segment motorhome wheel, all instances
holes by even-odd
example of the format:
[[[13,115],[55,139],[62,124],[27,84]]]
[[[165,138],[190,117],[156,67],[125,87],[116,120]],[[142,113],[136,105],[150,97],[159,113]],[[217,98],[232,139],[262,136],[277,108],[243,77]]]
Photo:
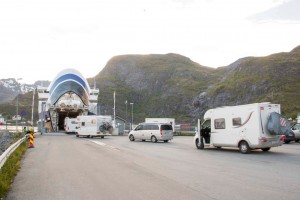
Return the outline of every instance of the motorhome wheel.
[[[198,150],[199,149],[204,149],[204,146],[203,139],[202,137],[201,142],[199,142],[199,139],[196,139],[195,144]]]
[[[250,153],[251,150],[247,142],[246,141],[242,141],[241,143],[240,141],[239,148],[240,152],[244,154],[246,154]]]

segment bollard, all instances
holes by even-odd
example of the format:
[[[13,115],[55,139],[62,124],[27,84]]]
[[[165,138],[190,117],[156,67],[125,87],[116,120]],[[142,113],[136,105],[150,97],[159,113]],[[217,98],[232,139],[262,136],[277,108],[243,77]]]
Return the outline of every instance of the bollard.
[[[35,133],[31,132],[29,136],[29,144],[28,148],[34,148],[34,135],[33,134]]]

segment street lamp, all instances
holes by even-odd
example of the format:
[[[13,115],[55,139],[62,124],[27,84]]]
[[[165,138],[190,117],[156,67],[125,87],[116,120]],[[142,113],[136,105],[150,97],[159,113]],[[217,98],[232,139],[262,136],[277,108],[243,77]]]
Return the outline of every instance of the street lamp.
[[[19,90],[17,94],[16,109],[16,132],[18,132],[18,102]],[[18,80],[22,80],[22,78],[17,78],[16,81],[18,85]]]
[[[133,104],[135,103],[130,103],[130,104],[132,107],[132,116],[131,125],[131,129],[132,131],[133,119]]]
[[[127,120],[127,103],[128,103],[126,99],[125,103],[126,107],[126,113],[125,124],[126,126]]]

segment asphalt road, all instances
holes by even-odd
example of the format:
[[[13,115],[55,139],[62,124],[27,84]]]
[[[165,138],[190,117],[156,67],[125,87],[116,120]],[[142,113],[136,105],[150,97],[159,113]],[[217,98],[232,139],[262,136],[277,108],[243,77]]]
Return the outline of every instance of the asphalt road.
[[[91,139],[85,138],[77,138],[73,135],[66,135],[62,133],[38,135],[35,141],[35,148],[28,149],[22,162],[21,169],[14,181],[12,188],[6,199],[10,200],[61,199],[126,199],[130,200],[141,199],[183,199],[187,200],[198,199],[204,200],[209,199],[232,200],[236,199],[263,200],[269,199],[276,200],[286,199],[291,200],[300,198],[300,143],[294,143],[271,149],[268,153],[257,150],[247,155],[242,154],[236,149],[218,149],[212,148],[198,151],[194,146],[192,137],[176,137],[170,143],[130,142],[126,136],[113,136],[102,139],[98,138]]]

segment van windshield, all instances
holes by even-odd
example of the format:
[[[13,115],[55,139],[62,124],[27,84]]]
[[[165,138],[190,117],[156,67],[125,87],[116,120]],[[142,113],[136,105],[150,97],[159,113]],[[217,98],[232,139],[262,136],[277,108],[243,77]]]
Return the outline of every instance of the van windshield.
[[[161,125],[161,129],[164,130],[172,130],[172,126],[170,125]]]

